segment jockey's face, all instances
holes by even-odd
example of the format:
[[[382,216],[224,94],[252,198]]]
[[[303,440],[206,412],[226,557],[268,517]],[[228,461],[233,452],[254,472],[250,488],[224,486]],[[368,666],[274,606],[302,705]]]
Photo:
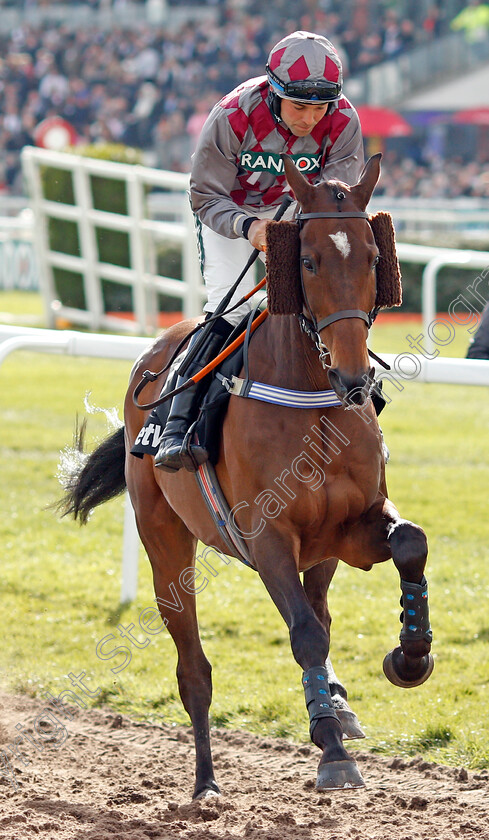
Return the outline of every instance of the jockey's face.
[[[309,135],[316,125],[322,118],[325,114],[328,108],[328,103],[322,104],[302,104],[291,100],[281,99],[281,118],[293,135],[300,137]]]

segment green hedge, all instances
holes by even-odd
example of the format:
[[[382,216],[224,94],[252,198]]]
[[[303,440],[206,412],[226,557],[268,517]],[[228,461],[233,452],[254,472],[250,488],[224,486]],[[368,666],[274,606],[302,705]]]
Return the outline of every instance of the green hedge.
[[[436,308],[438,312],[447,312],[450,304],[461,293],[465,293],[467,286],[471,284],[480,272],[476,269],[465,269],[448,266],[440,269],[436,289]],[[418,264],[401,262],[401,267],[403,291],[403,303],[401,307],[392,311],[413,312],[421,312],[422,278],[423,271],[425,266]],[[472,300],[469,293],[468,298]]]

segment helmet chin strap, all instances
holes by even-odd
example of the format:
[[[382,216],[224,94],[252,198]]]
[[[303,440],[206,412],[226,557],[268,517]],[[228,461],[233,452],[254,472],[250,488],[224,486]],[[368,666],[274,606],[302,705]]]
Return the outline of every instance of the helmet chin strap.
[[[282,122],[281,113],[281,98],[273,90],[270,85],[268,95],[268,104],[271,111],[273,115],[278,122]]]

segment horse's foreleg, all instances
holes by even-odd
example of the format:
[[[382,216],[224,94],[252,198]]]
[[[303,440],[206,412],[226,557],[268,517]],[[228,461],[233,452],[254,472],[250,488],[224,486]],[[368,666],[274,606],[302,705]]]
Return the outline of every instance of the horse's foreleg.
[[[199,635],[196,613],[195,595],[192,591],[192,569],[194,565],[195,540],[186,527],[167,504],[156,484],[154,495],[147,494],[141,506],[135,505],[138,529],[152,566],[156,598],[162,618],[175,643],[178,652],[177,675],[180,696],[183,704],[192,722],[196,754],[196,778],[193,798],[199,798],[211,793],[219,794],[219,789],[214,777],[210,743],[209,721],[208,714],[212,695],[211,666],[204,654]]]
[[[400,517],[397,510],[390,500],[381,498],[350,530],[338,550],[340,557],[353,566],[368,569],[375,563],[392,558],[401,578],[401,605],[403,609],[401,616],[402,628],[400,636],[401,645],[386,655],[384,662],[384,673],[391,682],[402,687],[416,686],[427,680],[433,669],[433,659],[430,652],[432,636],[429,621],[427,584],[424,575],[428,549],[426,535],[420,527]]]
[[[301,583],[288,539],[267,529],[267,539],[262,544],[257,539],[253,546],[255,564],[266,587],[288,626],[293,655],[303,670],[302,680],[310,722],[310,738],[323,752],[319,765],[316,785],[318,789],[330,789],[364,787],[364,782],[355,762],[343,746],[341,723],[335,710],[328,684],[328,672],[325,665],[329,652],[329,626],[323,625],[316,615]]]
[[[304,589],[317,617],[330,637],[331,617],[328,606],[327,593],[338,564],[338,559],[332,557],[304,572]],[[344,739],[357,739],[364,738],[365,734],[360,725],[357,717],[349,705],[347,699],[347,691],[337,677],[333,668],[329,655],[325,664],[328,677],[328,682],[334,708],[341,724]]]
[[[424,572],[428,550],[426,535],[420,527],[406,520],[399,519],[391,523],[388,529],[388,537],[393,559],[401,579],[401,615],[402,629],[400,635],[400,645],[386,656],[384,662],[384,673],[391,682],[402,687],[413,687],[421,684],[427,680],[433,669],[433,658],[430,652],[432,639],[432,633],[429,620],[428,587]]]

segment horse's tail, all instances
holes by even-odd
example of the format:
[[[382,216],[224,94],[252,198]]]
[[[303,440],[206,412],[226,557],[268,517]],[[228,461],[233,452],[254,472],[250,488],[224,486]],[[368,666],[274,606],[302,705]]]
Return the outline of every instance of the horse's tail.
[[[100,443],[94,451],[87,455],[83,453],[86,422],[85,420],[75,432],[74,447],[63,454],[65,457],[60,469],[60,477],[66,493],[56,506],[62,516],[71,515],[82,524],[86,523],[92,510],[97,506],[121,494],[126,489],[125,470],[125,451],[124,426],[120,427]]]

